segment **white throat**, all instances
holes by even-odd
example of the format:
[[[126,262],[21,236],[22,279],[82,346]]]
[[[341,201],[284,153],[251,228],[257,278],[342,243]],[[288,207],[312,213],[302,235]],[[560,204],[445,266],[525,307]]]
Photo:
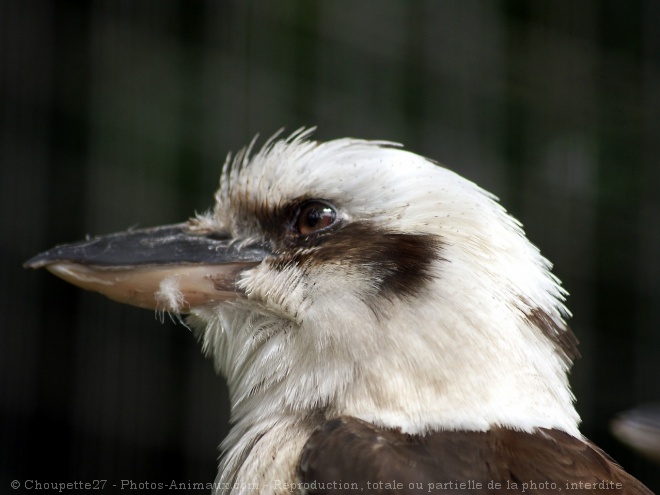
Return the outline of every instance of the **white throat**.
[[[326,419],[344,414],[413,434],[442,429],[484,431],[495,425],[527,431],[542,427],[559,429],[579,438],[578,417],[567,378],[570,362],[525,314],[525,309],[510,303],[481,304],[468,311],[456,299],[488,300],[479,292],[491,289],[462,275],[464,292],[456,289],[451,272],[460,268],[445,266],[428,294],[404,305],[392,300],[378,315],[347,299],[333,311],[310,315],[309,321],[294,322],[266,312],[256,315],[240,305],[205,315],[204,346],[227,378],[231,394],[234,428],[222,447],[226,451],[218,480],[252,480],[257,466],[270,466],[260,477],[292,476],[300,449],[315,426]],[[279,458],[262,462],[277,449]]]

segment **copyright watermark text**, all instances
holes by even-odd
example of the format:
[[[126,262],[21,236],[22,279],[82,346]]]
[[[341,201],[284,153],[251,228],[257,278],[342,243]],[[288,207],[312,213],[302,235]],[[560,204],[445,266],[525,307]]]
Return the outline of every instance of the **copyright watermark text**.
[[[60,492],[79,490],[104,490],[107,480],[80,481],[64,482],[58,482],[50,481],[44,482],[31,479],[27,479],[22,482],[18,480],[15,480],[10,483],[11,488],[16,489],[22,488],[26,490],[40,490]]]

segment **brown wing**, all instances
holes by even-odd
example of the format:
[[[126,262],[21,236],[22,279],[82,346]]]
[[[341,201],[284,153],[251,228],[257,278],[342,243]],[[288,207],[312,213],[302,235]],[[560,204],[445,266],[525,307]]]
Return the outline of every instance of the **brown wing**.
[[[615,495],[654,495],[643,484],[629,475],[597,447],[558,430],[539,429],[536,433],[527,433],[505,428],[494,428],[487,432],[441,431],[422,436],[402,434],[398,431],[380,428],[356,418],[340,417],[326,422],[316,429],[304,447],[299,466],[300,481],[309,494],[399,494],[426,493],[466,495],[525,493],[531,495],[564,492],[568,495],[606,494]]]

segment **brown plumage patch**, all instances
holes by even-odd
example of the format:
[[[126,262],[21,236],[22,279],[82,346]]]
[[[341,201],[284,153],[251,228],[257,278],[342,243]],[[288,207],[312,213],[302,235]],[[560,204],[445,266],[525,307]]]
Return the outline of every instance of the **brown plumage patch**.
[[[304,447],[298,467],[299,480],[307,494],[347,494],[351,493],[390,494],[436,493],[453,494],[556,494],[561,491],[576,495],[614,494],[621,495],[653,495],[643,484],[629,475],[596,446],[559,430],[541,429],[531,434],[497,426],[486,432],[464,431],[439,431],[423,435],[407,435],[395,430],[385,429],[352,417],[341,417],[327,421],[315,430]]]
[[[526,314],[527,320],[533,325],[540,329],[543,334],[554,343],[559,351],[565,355],[570,363],[581,356],[577,348],[579,341],[569,327],[565,325],[561,325],[557,322],[546,312],[539,308],[534,308]]]
[[[311,251],[299,260],[303,263],[324,263],[348,264],[363,269],[379,289],[379,296],[391,297],[416,296],[433,277],[431,268],[433,263],[439,259],[442,245],[439,237],[430,235],[401,233],[380,228],[365,222],[356,222],[345,226],[323,240],[316,250]]]
[[[377,289],[377,295],[388,299],[418,295],[433,278],[432,264],[441,258],[442,242],[439,237],[425,234],[408,234],[381,228],[369,222],[342,223],[341,219],[336,225],[324,231],[312,235],[304,236],[291,233],[277,239],[276,255],[273,266],[280,269],[290,264],[295,264],[307,269],[322,265],[350,266],[353,270],[361,270]]]
[[[388,299],[418,295],[433,277],[432,264],[441,258],[442,240],[437,236],[426,234],[410,234],[382,228],[369,221],[346,222],[339,214],[335,223],[328,228],[308,235],[301,234],[295,225],[302,207],[312,201],[318,201],[335,208],[330,200],[303,196],[283,204],[258,207],[254,206],[247,214],[256,218],[275,255],[270,261],[272,268],[280,270],[292,264],[308,269],[324,264],[345,265],[363,272],[377,290],[377,295]],[[366,301],[373,306],[375,301]]]

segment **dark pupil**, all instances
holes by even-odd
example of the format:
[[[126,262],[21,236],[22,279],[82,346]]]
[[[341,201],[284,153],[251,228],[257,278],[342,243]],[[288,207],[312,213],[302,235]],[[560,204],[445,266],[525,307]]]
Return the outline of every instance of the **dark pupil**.
[[[321,210],[317,209],[311,209],[309,212],[307,220],[308,222],[308,226],[311,227],[315,227],[320,220],[322,215],[322,214]]]

